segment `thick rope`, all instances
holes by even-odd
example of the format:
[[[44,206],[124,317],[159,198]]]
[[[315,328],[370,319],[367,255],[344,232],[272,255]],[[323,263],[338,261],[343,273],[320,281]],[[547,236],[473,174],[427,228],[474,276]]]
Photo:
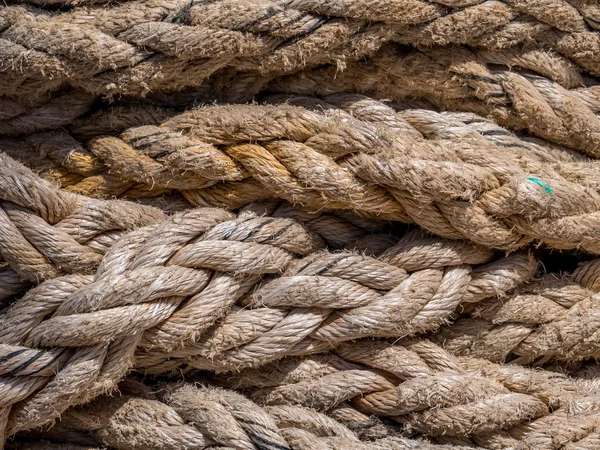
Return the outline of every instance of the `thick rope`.
[[[548,276],[529,286],[520,289],[503,301],[483,302],[471,313],[471,318],[460,319],[451,326],[431,337],[453,353],[481,357],[500,362],[508,360],[524,363],[536,362],[541,365],[551,359],[559,359],[573,361],[600,357],[599,333],[600,299],[598,295],[598,272],[600,268],[600,261],[596,259],[585,263],[567,277],[558,279],[553,276]]]
[[[590,82],[586,88],[579,82],[572,83],[561,81],[572,78],[568,73],[552,73],[565,66],[542,53],[530,51],[507,59],[497,52],[481,54],[461,47],[451,48],[435,48],[423,51],[399,52],[396,48],[386,47],[366,62],[352,63],[341,73],[331,66],[276,79],[266,88],[271,91],[304,95],[324,95],[351,91],[370,95],[374,97],[402,101],[417,98],[426,100],[440,109],[468,111],[492,118],[504,127],[517,131],[526,130],[531,134],[596,157],[598,153],[600,122],[597,114],[600,110],[598,83]],[[525,70],[513,70],[513,66],[521,67]]]
[[[238,374],[221,376],[214,381],[228,387],[247,390],[254,400],[263,405],[291,405],[315,408],[341,420],[354,414],[348,414],[348,405],[365,414],[391,418],[403,424],[405,428],[430,436],[459,438],[464,444],[493,449],[508,448],[552,448],[550,442],[570,443],[576,449],[576,442],[593,436],[600,427],[600,400],[595,382],[574,380],[554,372],[533,370],[513,365],[499,365],[483,360],[453,357],[427,340],[405,340],[392,344],[381,341],[358,341],[339,346],[336,351],[339,356],[315,356],[307,358],[293,358],[259,369],[245,370]],[[336,412],[341,405],[343,413]]]
[[[135,228],[153,223],[166,217],[157,209],[120,201],[100,201],[62,191],[50,183],[41,179],[26,168],[0,152],[0,251],[3,261],[0,271],[0,300],[5,301],[24,288],[28,282],[38,282],[71,273],[90,274],[95,272],[105,252],[122,234]]]
[[[535,141],[521,141],[509,134],[493,138],[482,138],[476,127],[459,124],[455,133],[445,131],[439,139],[427,121],[435,122],[440,114],[423,109],[397,112],[374,101],[375,108],[362,120],[336,108],[321,112],[285,105],[245,105],[204,107],[173,117],[161,125],[129,129],[119,137],[105,137],[92,140],[87,149],[76,146],[67,134],[54,134],[55,148],[82,148],[91,166],[97,164],[96,157],[122,180],[162,189],[179,189],[194,205],[236,208],[254,201],[277,198],[317,210],[353,210],[362,215],[379,219],[413,222],[440,236],[453,239],[469,239],[478,244],[512,251],[536,239],[556,248],[567,249],[578,248],[600,254],[600,239],[597,235],[600,194],[595,161],[582,161],[572,153]],[[350,110],[365,98],[326,98]],[[85,192],[96,189],[102,195],[105,176],[95,185],[92,177],[85,180]],[[499,130],[483,121],[483,128],[494,134]],[[427,135],[434,133],[433,139],[423,139],[419,127]],[[79,182],[67,188],[76,191],[81,187]],[[474,118],[461,116],[462,124]]]
[[[208,386],[200,386],[191,384],[157,386],[152,394],[145,392],[118,397],[103,397],[83,407],[67,410],[58,425],[68,430],[87,431],[101,443],[117,450],[154,448],[180,450],[209,447],[215,445],[227,448],[276,450],[297,449],[394,450],[415,449],[448,450],[462,447],[439,446],[423,440],[406,439],[400,436],[387,437],[369,442],[361,442],[352,431],[337,421],[313,409],[294,406],[273,406],[262,408],[237,392]]]
[[[2,402],[6,415],[16,401],[8,420],[8,434],[46,423],[70,405],[80,403],[110,389],[134,365],[156,373],[184,363],[219,371],[262,365],[287,355],[315,353],[338,342],[369,336],[404,336],[437,328],[450,318],[460,302],[475,302],[507,291],[532,277],[538,265],[525,255],[513,255],[471,270],[467,265],[489,262],[491,251],[460,241],[448,241],[412,234],[385,250],[378,259],[348,252],[337,254],[314,252],[323,242],[291,219],[259,217],[249,211],[237,218],[222,210],[200,209],[177,214],[162,223],[137,230],[120,239],[105,255],[95,277],[75,276],[47,281],[9,308],[3,318],[0,339],[5,357]],[[357,324],[365,319],[367,326]]]
[[[319,2],[303,0],[250,3],[237,0],[191,3],[179,0],[170,2],[152,1],[134,1],[114,6],[92,6],[56,13],[20,6],[5,7],[2,13],[1,49],[5,74],[2,93],[9,95],[30,95],[54,88],[66,82],[94,93],[138,95],[167,88],[171,90],[200,83],[221,67],[234,66],[242,70],[278,73],[289,73],[317,65],[334,62],[342,68],[346,61],[370,54],[388,41],[424,47],[435,45],[465,44],[492,50],[511,48],[529,44],[561,54],[584,70],[596,75],[600,74],[600,39],[597,32],[597,11],[592,7],[574,6],[564,0],[551,0],[542,4],[519,0],[432,3],[419,0],[402,0],[386,2],[356,0]]]

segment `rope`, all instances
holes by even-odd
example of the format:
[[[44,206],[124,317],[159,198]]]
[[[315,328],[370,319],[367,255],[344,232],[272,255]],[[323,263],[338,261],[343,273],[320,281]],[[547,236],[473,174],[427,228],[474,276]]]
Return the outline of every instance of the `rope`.
[[[417,98],[426,100],[440,110],[469,111],[485,117],[490,117],[502,126],[515,131],[525,130],[530,134],[598,158],[600,123],[597,114],[600,109],[598,85],[592,81],[584,88],[581,81],[566,81],[573,78],[569,72],[561,74],[561,70],[565,65],[538,51],[526,51],[510,58],[503,57],[502,52],[474,52],[462,47],[450,48],[442,47],[402,53],[392,47],[385,47],[366,62],[350,63],[342,73],[332,65],[274,79],[265,89],[275,92],[320,96],[343,92],[356,92],[379,98],[403,101]]]
[[[574,380],[558,373],[534,370],[512,365],[498,365],[485,360],[453,357],[429,341],[412,339],[391,344],[381,341],[358,341],[339,346],[336,355],[293,358],[259,369],[253,369],[214,378],[215,382],[229,388],[242,389],[261,405],[292,405],[314,408],[340,418],[346,416],[349,405],[364,414],[390,418],[404,425],[404,429],[439,438],[453,437],[467,445],[493,449],[506,448],[548,448],[541,443],[560,442],[568,449],[567,442],[579,449],[574,443],[598,432],[599,422],[597,389],[592,381]],[[339,416],[335,412],[340,404],[345,412]]]
[[[597,344],[598,326],[598,286],[597,277],[599,261],[595,259],[582,265],[567,277],[560,279],[548,276],[508,297],[503,302],[482,302],[471,314],[471,318],[460,319],[450,327],[442,330],[431,338],[453,353],[481,357],[500,362],[509,360],[520,363],[530,363],[534,361],[539,364],[555,359],[574,361],[599,357],[600,348]]]
[[[68,429],[89,431],[101,443],[116,449],[137,449],[160,448],[180,449],[203,448],[212,445],[220,445],[228,448],[295,449],[307,449],[324,448],[378,450],[418,449],[444,450],[457,447],[438,446],[423,440],[411,440],[398,436],[388,437],[370,442],[361,442],[352,431],[342,424],[313,409],[295,406],[273,406],[263,408],[236,392],[209,386],[199,386],[192,384],[174,384],[155,387],[156,395],[131,395],[101,398],[84,407],[69,410],[61,419],[60,425]]]
[[[175,357],[175,364],[188,363],[221,371],[261,365],[288,355],[319,352],[337,342],[370,336],[404,336],[437,328],[451,317],[459,303],[476,302],[509,290],[532,277],[538,264],[525,255],[516,254],[490,263],[491,251],[462,241],[448,241],[413,233],[387,248],[378,258],[352,253],[328,253],[316,250],[323,245],[321,239],[290,219],[257,216],[251,209],[236,218],[230,213],[216,209],[198,209],[176,214],[158,224],[140,228],[119,239],[105,254],[94,277],[79,274],[47,280],[10,307],[2,318],[0,342],[3,356],[0,370],[5,388],[1,397],[5,416],[12,407],[8,424],[9,434],[46,423],[71,405],[81,403],[111,389],[135,365],[162,371],[165,358]],[[356,326],[358,318],[368,319],[369,326]],[[489,263],[473,269],[467,265]]]
[[[352,210],[365,217],[416,223],[430,232],[449,239],[468,239],[478,244],[506,250],[518,249],[535,239],[559,249],[580,248],[592,253],[600,253],[595,223],[600,201],[594,161],[583,161],[571,153],[538,141],[521,140],[507,133],[490,138],[483,138],[478,130],[497,132],[498,128],[484,121],[482,126],[465,125],[473,116],[462,116],[456,129],[445,132],[438,138],[430,124],[441,116],[442,124],[458,122],[442,114],[420,109],[396,112],[383,104],[360,97],[333,96],[325,102],[341,103],[347,110],[360,109],[360,101],[375,108],[361,120],[335,108],[319,112],[288,105],[240,105],[204,107],[173,117],[159,126],[146,126],[127,130],[119,137],[103,137],[92,140],[86,149],[77,146],[70,136],[60,132],[42,140],[57,144],[44,146],[46,154],[65,148],[74,152],[85,151],[90,165],[105,164],[121,181],[111,187],[140,183],[160,189],[178,189],[194,205],[236,208],[252,202],[278,198],[315,210]],[[104,178],[91,177],[67,188],[105,195]],[[434,139],[424,139],[418,129]],[[308,99],[315,107],[322,104]]]
[[[36,95],[67,82],[88,92],[108,95],[123,94],[142,95],[148,92],[198,85],[221,67],[234,66],[240,69],[282,74],[333,62],[342,68],[348,60],[371,54],[387,42],[395,42],[423,47],[434,45],[464,44],[492,50],[518,47],[529,44],[558,53],[594,76],[600,74],[600,39],[597,33],[597,11],[589,4],[575,6],[564,0],[551,0],[542,5],[518,0],[434,3],[418,0],[386,2],[356,0],[319,2],[307,0],[248,3],[239,1],[201,2],[191,3],[179,0],[170,2],[150,1],[133,1],[114,6],[92,5],[55,13],[23,6],[8,6],[2,12],[2,50],[5,72],[2,94],[23,96]]]
[[[153,223],[164,218],[164,214],[154,208],[118,201],[100,201],[60,191],[52,184],[39,178],[29,170],[2,153],[0,157],[0,250],[4,263],[0,269],[0,300],[5,301],[27,286],[27,281],[35,283],[69,273],[91,274],[95,272],[105,252],[122,234],[135,228]]]
[[[87,405],[66,410],[57,426],[57,430],[87,432],[100,443],[117,449],[134,448],[203,448],[214,444],[237,448],[355,448],[375,449],[430,448],[434,449],[457,448],[551,448],[552,442],[560,442],[564,448],[584,448],[585,442],[594,442],[600,426],[600,398],[593,382],[575,380],[557,373],[491,363],[484,360],[454,357],[427,340],[409,339],[392,344],[382,341],[360,341],[340,346],[334,355],[321,355],[304,358],[289,358],[262,368],[211,378],[221,389],[208,382],[144,386],[132,380],[120,384],[121,397],[102,396]],[[388,433],[368,442],[357,440],[358,427],[385,429]],[[451,445],[441,447],[426,441],[400,437],[409,434]],[[381,423],[387,417],[403,426]],[[243,389],[249,397],[242,396],[230,388]]]

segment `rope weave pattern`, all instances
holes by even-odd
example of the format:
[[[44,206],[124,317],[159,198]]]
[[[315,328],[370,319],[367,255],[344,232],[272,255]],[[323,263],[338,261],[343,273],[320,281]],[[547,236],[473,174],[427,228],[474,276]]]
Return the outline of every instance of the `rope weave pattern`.
[[[91,5],[57,13],[21,6],[9,6],[2,11],[1,31],[4,80],[2,94],[27,96],[55,88],[66,82],[91,93],[140,95],[148,92],[197,85],[220,68],[228,66],[265,73],[288,73],[331,62],[343,67],[346,61],[371,54],[388,41],[424,47],[435,45],[465,44],[491,50],[511,48],[529,44],[558,53],[594,76],[600,74],[600,39],[597,34],[599,12],[590,2],[550,0],[540,4],[522,0],[458,2],[426,2],[421,0],[318,2],[312,0],[257,2],[234,0],[214,2],[200,2],[147,0],[130,2],[108,7]]]
[[[129,129],[118,137],[95,138],[84,149],[63,133],[26,138],[28,142],[42,141],[42,151],[56,159],[67,151],[71,160],[81,161],[80,174],[106,165],[122,182],[105,184],[106,176],[90,177],[66,189],[112,195],[136,183],[160,189],[177,189],[194,205],[234,208],[256,201],[278,198],[315,210],[352,210],[365,217],[415,223],[429,231],[448,239],[468,239],[478,244],[506,250],[517,249],[536,239],[559,249],[580,248],[592,253],[600,253],[596,222],[600,203],[595,161],[583,161],[576,154],[535,141],[521,140],[483,121],[480,126],[463,124],[477,118],[470,115],[446,115],[425,110],[395,110],[375,101],[351,95],[327,97],[325,104],[311,99],[296,101],[316,108],[338,103],[351,111],[357,111],[358,118],[336,107],[321,112],[289,105],[242,105],[205,107],[173,117],[159,126],[147,126]],[[361,100],[369,120],[361,120]]]

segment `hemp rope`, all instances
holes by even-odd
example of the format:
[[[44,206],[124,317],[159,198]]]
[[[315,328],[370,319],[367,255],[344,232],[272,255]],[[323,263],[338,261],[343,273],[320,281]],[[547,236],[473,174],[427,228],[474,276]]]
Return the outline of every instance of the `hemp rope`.
[[[166,217],[155,209],[120,201],[99,201],[60,191],[49,183],[40,179],[24,167],[0,153],[0,193],[3,229],[0,233],[0,254],[4,260],[0,269],[0,301],[7,302],[31,283],[55,277],[66,273],[89,274],[95,272],[101,257],[123,232],[158,221]],[[381,234],[383,224],[358,217],[346,212],[335,214],[308,214],[285,204],[257,204],[252,206],[260,214],[292,218],[323,238],[331,248],[351,248],[371,254],[381,252],[395,241],[392,236]],[[156,201],[156,205],[174,210],[184,210],[192,207],[182,199],[164,198]],[[71,166],[85,167],[75,153],[68,153]]]
[[[97,164],[91,154],[110,167],[111,174],[123,179],[158,187],[179,189],[192,204],[233,209],[252,202],[278,197],[314,210],[350,209],[362,215],[382,220],[413,221],[435,234],[452,239],[469,239],[478,244],[512,251],[536,239],[559,249],[580,248],[592,253],[600,253],[597,219],[600,194],[595,161],[579,161],[567,152],[551,151],[543,159],[541,150],[528,152],[537,142],[519,148],[485,139],[423,139],[386,125],[385,121],[373,123],[349,117],[347,113],[321,113],[287,105],[233,105],[204,107],[173,117],[161,125],[129,129],[119,137],[104,137],[92,140],[84,151],[89,165]],[[73,149],[72,139],[67,135],[57,134],[57,148]],[[398,113],[395,121],[405,128],[412,128]],[[101,183],[84,188],[101,190]]]
[[[540,365],[551,359],[580,360],[600,357],[598,320],[600,308],[600,302],[598,276],[600,268],[600,260],[596,259],[585,263],[568,276],[558,279],[553,276],[547,276],[529,286],[522,287],[502,301],[479,303],[471,313],[472,317],[459,319],[451,326],[430,337],[453,353],[476,356],[500,362],[511,360],[522,363],[537,361]]]
[[[123,233],[135,228],[153,223],[165,218],[164,214],[157,209],[116,200],[100,201],[58,190],[56,186],[38,177],[29,170],[0,152],[0,254],[3,260],[0,269],[0,301],[5,301],[27,286],[27,282],[35,283],[69,273],[90,274],[95,272],[105,252]]]
[[[0,341],[5,358],[2,381],[7,391],[0,397],[10,433],[46,423],[70,405],[80,403],[110,389],[134,364],[140,353],[148,352],[144,367],[148,367],[148,360],[163,359],[177,349],[194,355],[193,364],[208,364],[219,370],[261,365],[287,355],[320,351],[319,341],[325,344],[366,336],[403,336],[436,328],[450,317],[460,302],[475,302],[507,291],[532,277],[538,265],[525,255],[513,255],[471,270],[467,265],[489,262],[490,250],[464,242],[443,240],[412,234],[386,250],[379,259],[351,253],[333,254],[318,252],[294,264],[294,256],[308,255],[321,245],[321,240],[292,220],[264,217],[248,212],[237,218],[222,210],[200,209],[176,214],[163,222],[131,232],[116,243],[106,253],[94,278],[78,275],[46,281],[8,309],[2,320]],[[257,291],[250,292],[263,275],[282,273],[287,269],[285,276],[265,281]],[[355,316],[371,319],[369,328],[351,325]],[[204,333],[239,300],[244,309],[233,308],[220,324]],[[193,362],[191,357],[176,362]]]
[[[288,73],[333,61],[342,68],[347,61],[371,54],[388,41],[424,47],[439,45],[465,44],[492,50],[518,47],[529,44],[561,54],[582,69],[595,75],[600,74],[600,38],[597,32],[599,15],[597,9],[580,0],[575,6],[564,0],[549,0],[542,5],[521,0],[430,3],[419,0],[401,0],[390,2],[287,0],[260,3],[235,0],[214,2],[160,1],[130,1],[116,6],[92,5],[56,13],[23,6],[8,6],[2,10],[0,39],[5,71],[2,94],[28,96],[55,88],[65,82],[93,93],[142,95],[147,92],[197,85],[221,67],[231,66],[262,72]]]
[[[269,97],[268,100],[277,103],[283,101],[309,109],[329,113],[348,113],[361,120],[391,127],[420,139],[424,134],[429,139],[468,140],[481,145],[492,143],[504,147],[525,149],[528,155],[545,162],[579,162],[579,156],[542,141],[520,139],[490,122],[473,114],[457,113],[437,113],[431,110],[415,109],[395,111],[382,103],[356,94],[341,94],[327,97],[327,101],[302,97]],[[24,163],[45,178],[57,181],[68,190],[85,195],[109,199],[114,196],[140,198],[149,195],[160,195],[164,192],[155,185],[157,180],[152,180],[153,186],[137,183],[132,179],[125,180],[110,173],[102,161],[64,132],[54,132],[31,135],[17,139],[5,138],[0,141],[3,151]],[[149,111],[146,106],[133,105],[129,107],[118,107],[108,112],[100,112],[72,127],[71,133],[89,137],[126,130],[125,122],[133,122],[155,124],[157,116],[166,115],[168,111],[160,110]],[[188,171],[204,163],[201,149],[187,149],[188,153],[201,150],[198,156],[183,166],[171,163],[165,169]],[[578,165],[574,168],[565,163],[556,169],[571,176],[581,177],[582,166]],[[593,177],[591,173],[585,177],[589,186]],[[156,162],[163,163],[164,156],[158,155]],[[185,143],[181,141],[172,143],[177,147]],[[170,153],[184,150],[176,148]]]
[[[335,350],[339,356],[312,356],[308,358],[290,358],[276,364],[213,378],[215,382],[229,388],[241,389],[261,405],[291,405],[315,408],[341,420],[335,411],[338,405],[351,405],[363,414],[390,417],[404,425],[405,429],[440,438],[455,437],[465,444],[492,449],[509,448],[553,448],[551,442],[572,443],[598,432],[600,428],[600,400],[595,382],[576,380],[554,372],[533,370],[513,365],[502,365],[470,358],[456,358],[425,339],[410,339],[393,343],[363,340],[341,345]]]
[[[180,450],[218,445],[228,448],[277,450],[292,449],[350,449],[381,450],[423,449],[440,450],[459,449],[463,447],[438,446],[423,440],[415,440],[394,436],[362,443],[352,431],[339,422],[312,409],[293,406],[274,406],[262,408],[238,393],[209,386],[199,386],[192,384],[172,384],[155,387],[156,394],[140,394],[100,398],[85,406],[68,410],[63,416],[59,424],[63,429],[86,430],[101,443],[116,449],[165,449]]]
[[[525,55],[513,62],[498,60],[498,52],[486,53],[484,57],[463,47],[443,47],[403,53],[392,47],[385,47],[366,62],[350,63],[342,73],[333,66],[304,71],[297,74],[277,78],[261,88],[273,92],[318,96],[350,91],[369,95],[373,97],[402,101],[417,98],[427,100],[438,109],[467,111],[491,118],[501,125],[514,131],[525,130],[531,134],[598,158],[600,120],[597,115],[600,110],[600,91],[594,79],[585,85],[578,83],[561,85],[559,76],[547,77],[557,66],[556,62],[542,54]],[[513,70],[513,66],[524,67],[523,71]],[[522,63],[525,58],[530,64]]]

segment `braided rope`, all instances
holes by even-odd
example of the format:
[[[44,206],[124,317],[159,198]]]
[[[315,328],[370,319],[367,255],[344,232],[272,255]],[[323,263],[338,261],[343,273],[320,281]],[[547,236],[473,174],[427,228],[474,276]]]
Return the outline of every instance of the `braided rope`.
[[[442,330],[432,338],[454,353],[481,357],[500,362],[512,359],[516,362],[527,363],[535,361],[540,364],[552,359],[579,360],[590,358],[597,358],[600,354],[598,343],[598,276],[599,262],[597,259],[585,263],[567,277],[557,279],[552,276],[548,276],[510,296],[501,302],[483,302],[471,313],[472,317],[460,319],[450,327]]]
[[[550,442],[570,443],[576,449],[576,441],[594,438],[600,424],[597,388],[593,382],[576,380],[548,371],[538,371],[511,365],[499,365],[483,360],[453,357],[427,340],[404,340],[393,344],[381,341],[358,341],[340,346],[336,351],[339,356],[314,356],[307,358],[293,358],[259,369],[252,369],[212,379],[217,383],[230,388],[243,389],[257,402],[264,405],[292,405],[316,408],[344,421],[344,417],[356,417],[347,410],[352,407],[364,414],[391,418],[409,429],[431,436],[455,438],[464,444],[492,449],[509,448],[544,448]],[[335,413],[341,405],[342,414]]]
[[[598,35],[598,11],[586,3],[574,5],[564,0],[549,0],[540,5],[535,2],[517,0],[431,3],[420,0],[401,0],[389,2],[355,0],[319,2],[308,0],[264,2],[247,2],[236,0],[214,2],[160,1],[130,1],[116,6],[92,5],[57,13],[21,6],[8,6],[2,12],[1,33],[4,76],[3,95],[29,95],[54,88],[65,82],[94,93],[138,95],[167,88],[171,90],[200,83],[221,67],[230,66],[263,72],[288,73],[316,65],[333,62],[343,67],[346,61],[370,54],[388,41],[424,47],[435,45],[466,44],[493,50],[517,47],[527,44],[557,52],[590,73],[599,75],[600,39]]]
[[[392,47],[385,47],[366,62],[352,63],[341,73],[333,66],[304,71],[297,74],[275,79],[268,86],[268,91],[306,95],[326,95],[343,92],[358,92],[375,97],[402,101],[417,98],[426,100],[441,110],[469,111],[487,117],[491,117],[501,125],[512,130],[525,130],[531,134],[578,151],[597,157],[600,123],[597,114],[600,109],[598,83],[592,80],[584,87],[582,81],[565,81],[574,78],[568,70],[561,70],[565,65],[539,52],[526,52],[510,58],[497,52],[481,54],[462,47],[434,48],[421,51],[401,52]],[[513,70],[513,66],[522,67],[524,70]]]
[[[237,218],[222,210],[200,209],[177,214],[163,222],[131,232],[113,245],[103,258],[94,278],[78,275],[48,280],[9,308],[3,317],[1,327],[3,404],[5,415],[13,408],[8,421],[9,433],[46,423],[70,405],[80,403],[110,389],[135,364],[151,371],[164,370],[164,360],[175,356],[175,364],[188,363],[221,371],[264,364],[287,355],[313,353],[338,342],[365,336],[403,336],[436,328],[451,316],[460,302],[474,302],[513,288],[534,275],[536,263],[524,255],[514,255],[472,270],[464,264],[482,264],[490,259],[490,251],[461,241],[446,241],[413,234],[388,248],[378,259],[351,253],[332,254],[318,252],[295,262],[295,258],[312,252],[321,245],[321,240],[290,219],[261,217],[249,211]],[[371,324],[367,329],[352,324],[355,317],[368,317]],[[271,279],[267,275],[285,272],[282,276]],[[252,291],[262,277],[268,279]],[[236,300],[243,309],[231,308]],[[225,315],[217,327],[211,327]]]
[[[219,445],[229,448],[258,448],[271,450],[324,448],[378,450],[420,449],[443,450],[456,447],[439,446],[423,440],[413,440],[393,436],[362,443],[351,430],[327,416],[312,409],[294,406],[274,406],[262,408],[236,392],[209,386],[199,386],[191,384],[157,386],[156,395],[147,393],[148,388],[137,388],[138,392],[121,397],[103,397],[83,407],[68,410],[62,418],[60,424],[66,430],[88,431],[101,443],[116,449],[137,449],[160,448],[178,449],[201,448]]]
[[[600,202],[595,161],[583,161],[574,154],[539,141],[521,140],[469,114],[446,115],[423,109],[396,111],[380,103],[357,96],[333,96],[325,103],[299,99],[295,102],[320,107],[338,103],[359,118],[334,106],[322,112],[288,105],[242,105],[205,107],[173,117],[159,126],[146,126],[127,130],[119,137],[102,137],[91,141],[85,151],[89,166],[99,164],[97,158],[122,180],[163,189],[178,189],[193,205],[235,208],[254,201],[278,198],[316,210],[353,210],[364,216],[405,222],[414,222],[443,238],[468,239],[478,244],[511,251],[537,239],[553,247],[564,249],[580,248],[593,253],[600,253],[596,222]],[[105,177],[92,177],[66,188],[70,190],[97,191],[102,195]],[[56,142],[56,149],[73,148],[72,138],[65,134],[54,134],[43,141]],[[458,125],[440,133],[430,122]],[[483,125],[465,125],[473,120]],[[420,131],[433,138],[424,140]],[[487,130],[494,137],[484,138]]]
[[[28,282],[38,282],[71,273],[91,274],[96,270],[104,253],[123,233],[135,228],[156,222],[164,218],[164,214],[154,208],[118,201],[100,201],[60,191],[53,184],[41,179],[24,167],[2,153],[0,159],[0,251],[3,261],[0,271],[0,300],[5,301],[24,288]]]

